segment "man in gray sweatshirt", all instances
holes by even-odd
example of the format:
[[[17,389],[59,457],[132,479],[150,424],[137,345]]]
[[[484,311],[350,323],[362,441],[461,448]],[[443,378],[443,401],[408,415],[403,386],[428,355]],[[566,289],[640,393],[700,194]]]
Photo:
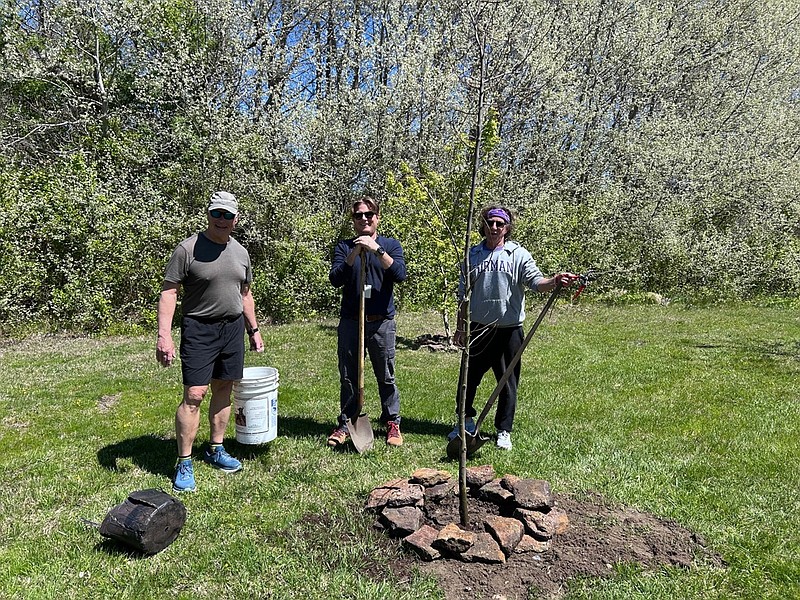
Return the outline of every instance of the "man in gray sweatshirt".
[[[490,367],[498,381],[524,341],[522,325],[525,319],[525,289],[542,292],[552,291],[559,282],[566,288],[578,278],[573,273],[560,273],[548,278],[544,276],[527,250],[509,239],[513,229],[514,219],[512,211],[505,206],[491,205],[481,211],[479,226],[484,240],[470,249],[469,260],[472,289],[470,300],[470,339],[465,411],[465,425],[467,432],[474,435],[476,410],[473,406],[477,388]],[[516,409],[517,391],[521,367],[521,360],[515,367],[505,386],[499,395],[495,423],[497,434],[496,444],[500,449],[512,449],[511,434]],[[463,346],[466,316],[464,309],[465,284],[463,275],[459,287],[459,299],[461,306],[454,343]],[[453,440],[460,433],[457,424],[448,437]],[[458,391],[463,386],[459,380]]]

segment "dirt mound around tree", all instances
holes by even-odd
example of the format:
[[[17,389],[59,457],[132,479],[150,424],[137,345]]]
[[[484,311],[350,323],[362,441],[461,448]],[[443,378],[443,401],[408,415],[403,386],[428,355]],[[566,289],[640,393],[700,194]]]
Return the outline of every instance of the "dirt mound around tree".
[[[550,494],[545,507],[521,506],[512,494],[500,493],[506,488],[521,490],[533,481],[537,490],[549,494],[549,483],[541,481],[523,480],[511,475],[479,483],[473,476],[467,503],[468,527],[461,527],[460,502],[454,481],[448,481],[445,473],[422,469],[428,477],[437,472],[441,478],[424,481],[415,475],[407,480],[394,480],[376,488],[367,503],[367,509],[379,513],[375,524],[392,537],[410,540],[427,531],[427,541],[402,544],[409,552],[394,565],[399,573],[413,567],[436,576],[448,600],[525,599],[531,594],[544,598],[559,598],[572,580],[581,577],[611,577],[617,564],[634,564],[647,571],[669,566],[688,569],[700,565],[724,567],[723,559],[710,549],[700,536],[673,521],[627,507],[613,506],[596,493],[580,495]],[[503,534],[496,525],[499,520],[513,522],[512,517],[524,521],[524,535]],[[525,514],[538,511],[545,515],[561,514],[549,531],[539,528],[540,519],[525,519]],[[492,473],[491,465],[475,468],[474,473]],[[409,523],[410,508],[419,512]],[[476,541],[473,548],[466,548],[470,540]],[[461,532],[453,537],[453,527]],[[494,547],[486,551],[487,543]]]
[[[502,564],[468,563],[451,560],[440,560],[418,564],[421,571],[436,574],[448,600],[506,598],[510,600],[529,598],[529,590],[535,589],[541,598],[558,598],[565,592],[570,580],[579,577],[608,577],[614,574],[614,565],[621,563],[637,564],[648,571],[667,565],[688,568],[700,564],[722,567],[724,562],[719,555],[710,550],[701,537],[675,522],[630,508],[609,506],[599,495],[593,494],[581,498],[555,494],[555,503],[569,516],[569,525],[565,532],[554,536],[548,549],[541,553],[514,553]],[[470,497],[468,505],[470,520],[480,524],[491,511],[489,504]],[[457,523],[459,518],[458,497],[446,499],[439,512],[449,510]]]

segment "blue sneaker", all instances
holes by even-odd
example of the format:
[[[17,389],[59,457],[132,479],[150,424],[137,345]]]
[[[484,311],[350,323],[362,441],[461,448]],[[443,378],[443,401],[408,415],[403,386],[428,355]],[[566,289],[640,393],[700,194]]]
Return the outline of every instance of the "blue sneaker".
[[[220,444],[215,451],[209,449],[205,451],[204,460],[210,465],[227,473],[234,473],[242,469],[242,463],[233,457]]]
[[[468,417],[465,420],[465,429],[468,434],[474,435],[476,430],[474,418]],[[452,440],[460,435],[460,428],[458,423],[456,423],[455,427],[448,436],[448,440]]]
[[[173,480],[173,486],[172,488],[174,492],[193,492],[196,490],[196,486],[193,468],[193,464],[191,460],[184,460],[177,463]]]

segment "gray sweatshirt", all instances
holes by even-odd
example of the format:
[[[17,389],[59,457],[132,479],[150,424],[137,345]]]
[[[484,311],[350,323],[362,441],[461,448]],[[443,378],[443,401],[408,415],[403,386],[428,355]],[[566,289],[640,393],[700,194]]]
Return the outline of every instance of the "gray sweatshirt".
[[[470,303],[470,317],[472,321],[484,324],[493,324],[500,327],[513,327],[522,325],[525,319],[524,297],[525,287],[538,292],[538,283],[545,278],[528,251],[514,241],[506,241],[502,247],[493,251],[488,249],[483,242],[470,248],[469,260],[473,287]],[[459,299],[464,300],[464,280],[462,276],[459,288]]]

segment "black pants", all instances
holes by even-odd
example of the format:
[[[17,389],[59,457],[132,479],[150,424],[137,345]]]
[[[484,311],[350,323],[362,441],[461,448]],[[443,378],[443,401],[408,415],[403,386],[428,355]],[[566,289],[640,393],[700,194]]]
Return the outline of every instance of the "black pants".
[[[496,381],[500,380],[507,366],[521,346],[524,339],[522,327],[498,327],[472,322],[471,327],[465,410],[465,417],[474,417],[478,414],[473,405],[477,389],[483,377],[491,367],[494,373]],[[499,394],[494,423],[497,430],[512,431],[516,408],[518,384],[521,370],[521,361],[519,361]],[[460,378],[458,388],[459,394],[463,382]],[[458,396],[455,404],[458,408]]]

